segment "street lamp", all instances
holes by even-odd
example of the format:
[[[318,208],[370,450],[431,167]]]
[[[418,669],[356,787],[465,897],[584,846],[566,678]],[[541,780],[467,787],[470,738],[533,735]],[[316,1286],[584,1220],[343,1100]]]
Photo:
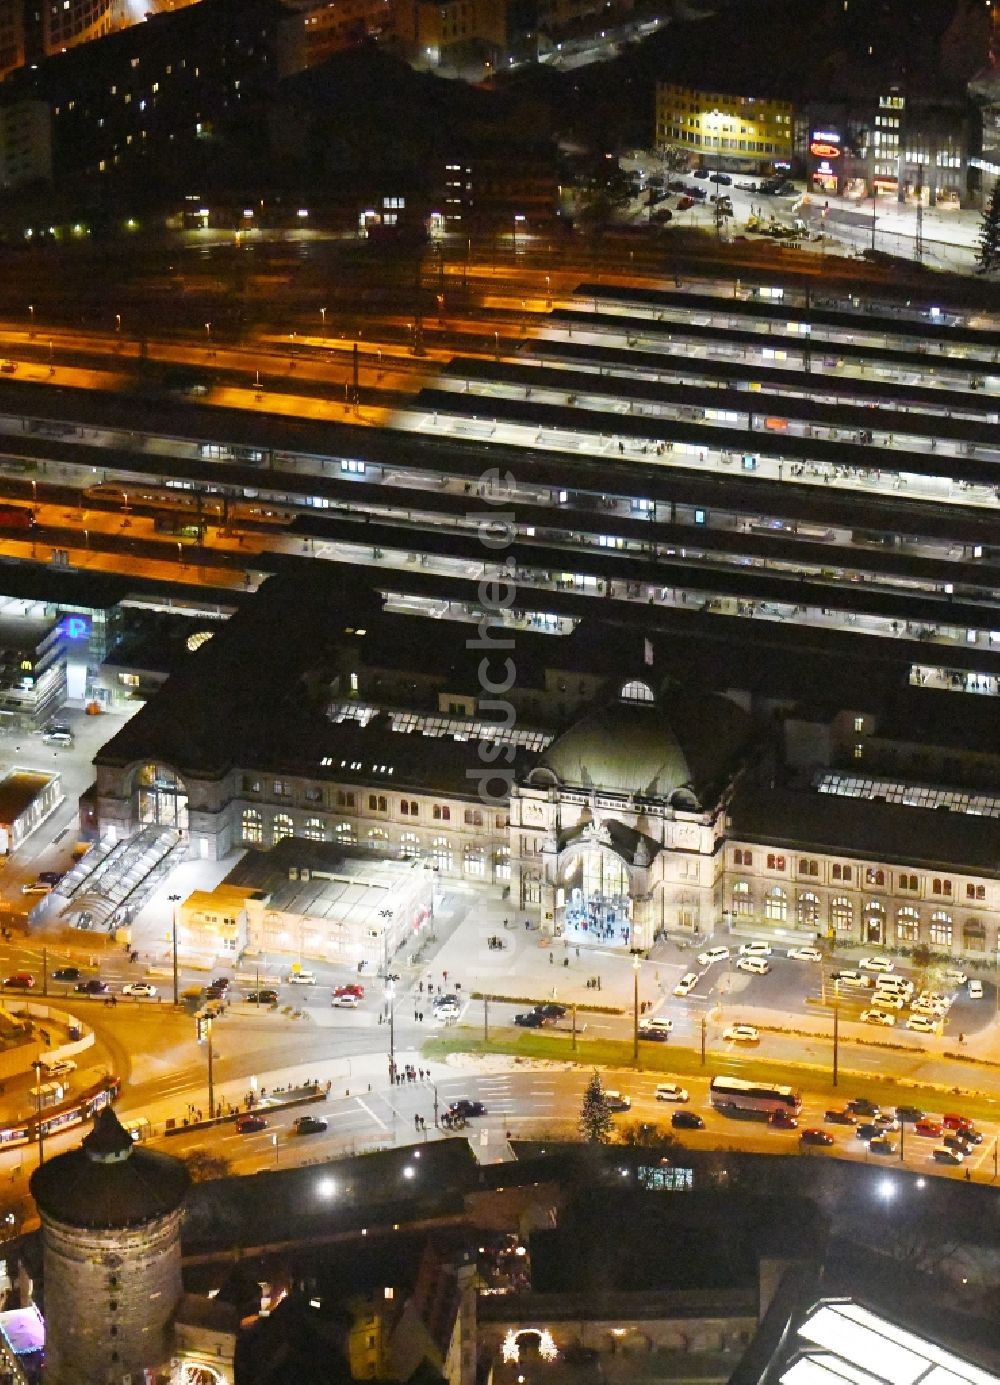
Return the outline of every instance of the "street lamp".
[[[632,963],[634,984],[633,991],[633,1061],[638,1068],[639,1061],[639,977],[641,962],[638,954],[634,954]]]
[[[122,320],[120,312],[115,314],[116,328],[116,333],[121,333]]]
[[[833,1053],[832,1086],[836,1087],[838,1083],[839,1037],[839,1003],[840,995],[839,988],[840,982],[837,978],[834,982],[833,1003]]]
[[[204,326],[205,326],[207,340],[210,345],[211,343],[211,329],[212,325],[211,322],[205,322]]]
[[[719,200],[721,184],[719,176],[721,172],[721,122],[724,117],[718,109],[714,108],[705,118],[706,124],[710,130],[714,130],[716,142],[715,176],[712,180],[715,186],[714,220],[717,238],[721,240],[721,213]]]
[[[394,1042],[394,1010],[395,988],[394,980],[387,979],[385,987],[385,1001],[388,1009],[389,1029],[389,1067],[390,1079],[394,1081],[395,1073]]]
[[[321,316],[323,337],[326,338],[326,319],[327,307],[321,307],[319,311]]]
[[[34,336],[35,314],[35,309],[34,305],[28,305],[29,317],[30,324],[29,335]]]
[[[172,952],[172,977],[173,1003],[176,1007],[179,1002],[178,954],[178,929],[177,906],[183,896],[179,894],[169,894],[168,899],[172,906],[172,921],[171,930]]]

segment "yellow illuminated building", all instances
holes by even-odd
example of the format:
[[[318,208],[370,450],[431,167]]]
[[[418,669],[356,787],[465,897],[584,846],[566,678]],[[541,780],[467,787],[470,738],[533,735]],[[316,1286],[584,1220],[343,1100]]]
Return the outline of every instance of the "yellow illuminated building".
[[[673,147],[690,154],[693,158],[713,166],[718,161],[723,167],[740,163],[748,168],[792,161],[795,113],[790,102],[698,90],[671,83],[658,83],[656,94],[656,141],[659,148]]]

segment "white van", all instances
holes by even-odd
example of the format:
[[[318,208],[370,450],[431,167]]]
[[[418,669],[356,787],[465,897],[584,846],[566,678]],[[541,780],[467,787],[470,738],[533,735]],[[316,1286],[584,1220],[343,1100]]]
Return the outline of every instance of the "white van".
[[[756,975],[766,975],[770,970],[770,964],[766,958],[752,955],[741,957],[737,963],[737,970]]]
[[[914,983],[910,980],[899,976],[882,974],[876,979],[876,993],[885,992],[910,998],[914,991]]]

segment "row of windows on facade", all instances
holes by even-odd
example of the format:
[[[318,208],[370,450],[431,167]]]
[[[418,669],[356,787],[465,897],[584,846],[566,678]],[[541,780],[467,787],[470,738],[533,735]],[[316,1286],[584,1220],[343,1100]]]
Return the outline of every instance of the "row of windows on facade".
[[[742,139],[728,138],[719,140],[712,136],[702,137],[699,133],[681,130],[676,127],[670,127],[666,132],[666,137],[677,141],[690,143],[702,148],[720,148],[753,153],[781,153],[785,147],[766,142]]]
[[[919,941],[921,918],[914,906],[902,905],[897,909],[895,919],[896,941],[902,943]],[[790,901],[786,892],[779,887],[773,887],[764,895],[762,914],[767,922],[782,923],[788,922]],[[854,928],[855,912],[852,901],[846,897],[836,897],[829,902],[829,923],[836,931],[847,932]],[[821,902],[815,894],[804,892],[795,901],[796,922],[802,927],[817,927],[821,920]],[[935,945],[950,946],[954,932],[954,920],[950,914],[936,910],[929,920],[929,941]],[[756,913],[748,882],[736,882],[732,894],[732,910],[735,917],[750,918]],[[885,922],[887,914],[886,907],[877,901],[868,901],[860,913],[866,922]],[[978,919],[966,921],[963,932],[968,945],[977,938],[985,945],[985,928]]]
[[[831,880],[837,882],[863,884],[868,887],[884,888],[892,882],[891,872],[872,866],[863,867],[845,863],[833,863],[831,867]],[[896,874],[896,889],[916,893],[922,889],[921,877],[914,873],[906,872]],[[953,881],[942,877],[932,877],[930,881],[930,894],[951,899],[953,895]],[[820,872],[820,861],[812,858],[798,858],[798,875],[817,879]],[[966,899],[977,901],[986,900],[986,885],[967,881],[965,892]],[[784,854],[766,853],[766,870],[785,871],[788,863]],[[734,849],[733,864],[738,867],[752,867],[754,853],[747,849]]]
[[[365,801],[365,794],[350,790],[337,790],[334,795],[335,805],[338,809],[351,810],[360,809]],[[477,827],[491,826],[490,816],[481,809],[467,808],[463,811],[463,825]],[[422,816],[418,800],[401,799],[392,801],[394,807],[398,806],[399,815],[413,820]],[[390,798],[383,794],[367,794],[367,812],[388,813],[390,809]],[[453,816],[450,805],[431,803],[430,808],[430,821],[450,822]],[[294,790],[293,782],[285,780],[273,780],[272,795],[279,798],[291,798]],[[324,799],[323,788],[309,785],[304,791],[303,798],[307,804],[321,804]],[[262,780],[243,778],[243,793],[258,793],[262,792]],[[509,821],[507,813],[496,814],[496,828],[502,830],[508,826]]]
[[[291,815],[277,814],[272,821],[270,828],[270,844],[275,845],[282,840],[297,835],[307,840],[320,842],[329,841],[345,846],[357,846],[359,836],[353,825],[346,823],[337,824],[331,832],[322,820],[314,818],[305,821],[297,833]],[[443,837],[434,838],[425,849],[416,833],[403,832],[398,843],[398,849],[403,858],[414,859],[425,855],[441,869],[449,870],[453,868],[454,854],[451,842]],[[265,840],[265,825],[262,815],[254,809],[243,811],[241,823],[242,841],[248,845],[263,845]],[[473,875],[484,873],[487,856],[486,848],[469,844],[462,848],[462,859],[465,870]],[[385,853],[393,848],[388,832],[374,826],[366,832],[365,841],[369,849]],[[509,847],[497,847],[489,854],[497,872],[509,871]]]

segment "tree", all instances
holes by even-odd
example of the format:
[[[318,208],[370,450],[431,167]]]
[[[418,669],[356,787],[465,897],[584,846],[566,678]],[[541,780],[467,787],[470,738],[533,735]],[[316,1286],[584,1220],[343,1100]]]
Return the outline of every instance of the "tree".
[[[667,1159],[682,1151],[684,1147],[671,1131],[651,1123],[638,1121],[623,1122],[617,1129],[617,1143],[624,1146],[652,1151]]]
[[[1000,269],[1000,182],[994,186],[988,206],[983,215],[976,258],[980,273],[989,273]]]
[[[595,1070],[585,1091],[579,1119],[579,1127],[584,1139],[592,1143],[608,1143],[613,1125],[612,1116],[599,1073]]]
[[[198,1183],[227,1177],[232,1173],[230,1160],[226,1156],[213,1153],[203,1147],[197,1147],[189,1152],[184,1161],[193,1182]]]

